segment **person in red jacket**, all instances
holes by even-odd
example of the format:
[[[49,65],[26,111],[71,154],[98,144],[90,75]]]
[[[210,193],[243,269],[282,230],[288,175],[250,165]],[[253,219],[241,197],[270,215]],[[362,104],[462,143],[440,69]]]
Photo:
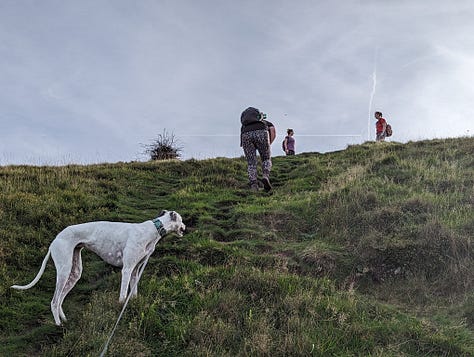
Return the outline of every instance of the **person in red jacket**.
[[[376,111],[375,114],[375,118],[377,119],[376,126],[376,140],[377,142],[381,142],[385,141],[386,133],[386,128],[387,124],[386,120],[382,117],[382,112]]]

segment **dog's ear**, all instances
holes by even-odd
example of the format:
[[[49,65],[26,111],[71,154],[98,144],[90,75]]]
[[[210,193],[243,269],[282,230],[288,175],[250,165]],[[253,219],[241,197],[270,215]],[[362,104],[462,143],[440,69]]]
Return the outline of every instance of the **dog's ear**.
[[[172,211],[170,213],[170,217],[172,221],[177,221],[177,216],[176,212]]]
[[[166,214],[166,212],[167,211],[163,210],[159,213],[158,217],[160,217]]]

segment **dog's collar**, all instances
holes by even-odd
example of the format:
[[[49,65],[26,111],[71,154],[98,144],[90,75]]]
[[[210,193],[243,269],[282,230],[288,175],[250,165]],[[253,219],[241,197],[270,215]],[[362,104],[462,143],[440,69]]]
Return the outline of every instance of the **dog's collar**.
[[[167,234],[167,232],[165,228],[163,226],[162,222],[157,218],[153,220],[152,220],[158,232],[162,237]]]

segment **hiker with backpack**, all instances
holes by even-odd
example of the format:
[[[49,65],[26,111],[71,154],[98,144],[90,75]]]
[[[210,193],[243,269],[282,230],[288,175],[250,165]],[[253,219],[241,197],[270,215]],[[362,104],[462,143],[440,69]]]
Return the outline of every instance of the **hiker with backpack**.
[[[262,164],[262,183],[266,192],[270,191],[272,188],[269,177],[272,165],[271,158],[271,153],[270,146],[276,136],[275,126],[270,122],[266,120],[266,115],[253,107],[249,107],[242,112],[241,117],[241,138],[240,145],[243,149],[248,165],[247,169],[250,189],[253,191],[258,191],[257,160],[257,150],[261,158]]]
[[[386,134],[387,124],[386,120],[382,117],[382,112],[376,111],[375,114],[375,118],[377,119],[376,126],[376,140],[377,142],[381,142],[385,141]]]
[[[295,155],[295,140],[293,137],[294,133],[293,129],[287,129],[287,135],[283,141],[282,144],[282,148],[284,152],[285,152],[287,156],[294,155]]]

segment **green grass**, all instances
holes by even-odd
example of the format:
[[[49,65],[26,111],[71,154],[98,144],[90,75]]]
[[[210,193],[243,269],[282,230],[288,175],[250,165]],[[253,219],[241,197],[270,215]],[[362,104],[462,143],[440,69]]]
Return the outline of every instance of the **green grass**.
[[[38,285],[22,293],[8,288],[13,284],[25,284],[33,279],[52,240],[67,225],[96,220],[139,222],[153,218],[164,208],[180,212],[189,230],[183,238],[168,236],[160,242],[141,279],[138,298],[131,301],[109,348],[109,356],[234,356],[238,355],[393,356],[474,356],[474,261],[472,242],[474,230],[474,138],[461,138],[406,143],[367,143],[329,154],[308,153],[273,159],[272,181],[275,191],[271,194],[249,192],[246,181],[246,164],[243,158],[52,167],[8,166],[0,168],[0,355],[97,356],[121,310],[118,298],[120,271],[99,260],[93,253],[83,253],[84,275],[65,300],[64,309],[69,320],[62,328],[55,327],[49,308],[55,282],[55,272],[51,261]]]

